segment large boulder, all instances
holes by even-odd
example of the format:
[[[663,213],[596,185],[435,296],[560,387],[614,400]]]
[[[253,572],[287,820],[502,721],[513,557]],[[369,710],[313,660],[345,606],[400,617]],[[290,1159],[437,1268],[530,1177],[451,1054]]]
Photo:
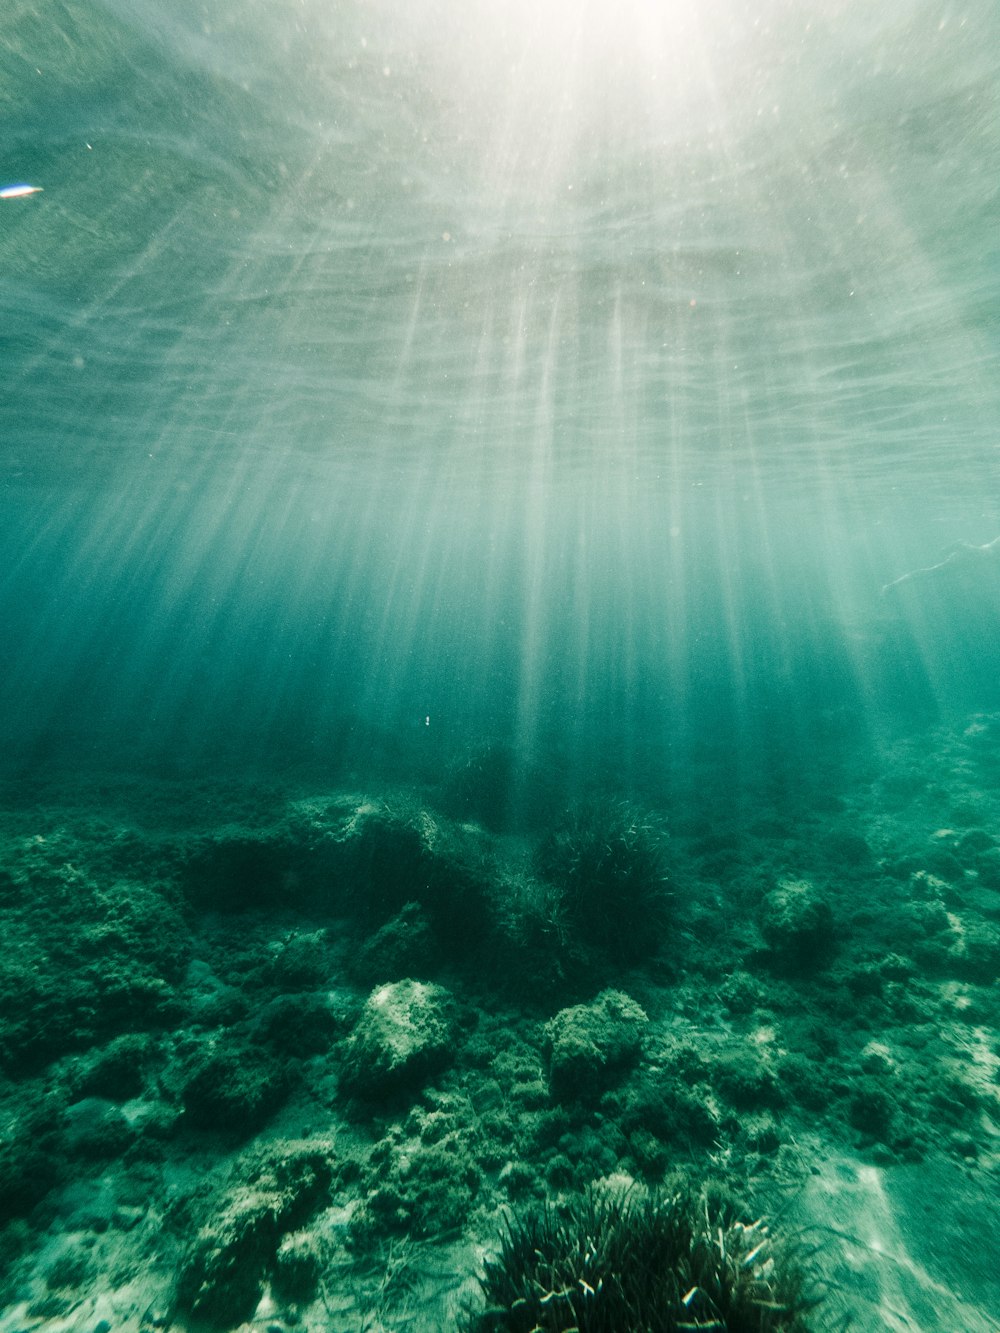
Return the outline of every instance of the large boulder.
[[[328,1202],[335,1172],[331,1142],[279,1140],[240,1159],[226,1188],[219,1190],[208,1189],[189,1206],[195,1233],[180,1263],[176,1294],[179,1308],[203,1324],[232,1328],[250,1319],[268,1281],[277,1275],[279,1250],[287,1234],[298,1232],[318,1208]]]
[[[834,918],[831,908],[808,880],[784,880],[764,900],[760,920],[761,931],[776,963],[787,970],[798,971],[826,964],[834,946]]]
[[[419,1084],[427,1074],[445,1062],[453,1040],[455,1025],[454,1001],[446,989],[436,984],[407,979],[377,987],[371,992],[358,1021],[344,1046],[340,1085],[350,1094],[370,1098],[394,1092],[409,1084]]]
[[[545,1026],[551,1091],[557,1096],[595,1096],[606,1090],[640,1057],[648,1018],[642,1008],[624,992],[609,989],[602,992],[592,1003],[563,1009]]]

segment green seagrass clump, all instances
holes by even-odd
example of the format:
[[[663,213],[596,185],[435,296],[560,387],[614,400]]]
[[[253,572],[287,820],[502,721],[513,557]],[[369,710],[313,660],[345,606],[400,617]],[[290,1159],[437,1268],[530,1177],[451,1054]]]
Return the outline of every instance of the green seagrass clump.
[[[772,1239],[762,1220],[743,1222],[728,1197],[708,1189],[697,1195],[685,1188],[653,1192],[636,1187],[595,1189],[563,1207],[541,1207],[508,1220],[498,1254],[486,1261],[480,1283],[486,1309],[467,1315],[463,1333],[670,1333],[693,1330],[724,1333],[809,1333],[805,1315],[815,1302],[806,1298],[804,1276],[784,1249]]]
[[[586,946],[621,963],[630,963],[656,951],[661,943],[668,920],[669,894],[666,830],[659,817],[628,802],[622,801],[582,805],[542,840],[535,852],[534,869],[540,880],[556,888],[562,929]]]

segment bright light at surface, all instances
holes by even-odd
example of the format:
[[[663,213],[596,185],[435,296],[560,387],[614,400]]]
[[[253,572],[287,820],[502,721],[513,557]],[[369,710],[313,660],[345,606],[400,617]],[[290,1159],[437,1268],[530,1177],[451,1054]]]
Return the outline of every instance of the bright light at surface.
[[[503,54],[518,52],[526,68],[547,69],[550,77],[563,78],[577,69],[592,76],[624,68],[633,74],[655,73],[657,65],[667,74],[690,62],[691,46],[705,27],[717,22],[717,1],[699,6],[684,0],[658,4],[651,0],[622,0],[613,4],[603,0],[575,4],[568,0],[538,4],[523,0],[500,5],[484,0],[471,6],[469,20],[472,30],[480,33],[485,41],[499,41]]]
[[[586,164],[611,141],[646,140],[651,146],[709,128],[722,85],[733,83],[739,62],[754,58],[743,47],[757,32],[751,20],[734,20],[729,0],[710,0],[701,6],[682,0],[659,5],[650,0],[532,3],[528,0],[477,0],[448,14],[452,39],[443,50],[421,52],[420,59],[438,71],[438,88],[460,108],[467,134],[492,133],[499,156],[520,149],[522,170],[539,160],[547,171],[560,170],[570,150]]]

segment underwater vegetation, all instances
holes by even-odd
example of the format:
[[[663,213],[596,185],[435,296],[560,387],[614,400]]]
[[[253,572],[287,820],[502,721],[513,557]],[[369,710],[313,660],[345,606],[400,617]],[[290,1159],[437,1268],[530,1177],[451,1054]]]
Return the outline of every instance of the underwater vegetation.
[[[530,1208],[508,1220],[498,1255],[486,1261],[480,1283],[487,1308],[468,1317],[464,1333],[562,1333],[570,1328],[585,1333],[671,1333],[675,1330],[711,1329],[724,1333],[807,1333],[805,1317],[812,1303],[806,1296],[804,1275],[783,1249],[772,1241],[763,1221],[743,1222],[734,1201],[718,1189],[693,1192],[685,1186],[657,1191],[607,1187],[593,1189],[566,1205]]]
[[[491,831],[498,833],[545,827],[557,809],[557,788],[552,775],[541,763],[522,757],[513,746],[497,742],[488,742],[473,747],[452,765],[440,787],[438,801],[444,811],[455,819],[476,821]]]
[[[131,1274],[142,1269],[143,1308],[207,1327],[409,1328],[466,1330],[838,1329],[842,1246],[829,1241],[800,1280],[794,1259],[754,1218],[696,1182],[717,1178],[801,1236],[829,1222],[830,1198],[869,1208],[871,1170],[887,1191],[909,1171],[939,1170],[960,1212],[972,1187],[989,1219],[1000,1089],[997,959],[1000,955],[1000,796],[982,797],[980,732],[963,732],[923,747],[899,745],[872,795],[870,771],[845,781],[839,802],[805,803],[794,817],[763,798],[744,817],[704,780],[649,814],[635,801],[588,802],[547,827],[499,835],[441,812],[437,788],[291,789],[283,801],[239,787],[191,826],[186,788],[133,783],[114,826],[69,802],[0,814],[0,888],[8,946],[0,965],[0,1229],[0,1297],[30,1318],[73,1318],[75,1328],[132,1317]],[[888,1266],[851,1228],[847,1242],[864,1262],[849,1297],[876,1310],[874,1273]],[[813,1271],[829,1293],[813,1313]],[[940,1329],[986,1327],[948,1316]],[[986,1278],[977,1305],[996,1309]],[[151,808],[171,819],[145,827]]]
[[[669,900],[665,826],[659,818],[628,801],[584,804],[542,839],[534,856],[534,869],[538,877],[557,891],[553,906],[565,931],[588,946],[620,962],[634,961],[656,951],[663,937]]]

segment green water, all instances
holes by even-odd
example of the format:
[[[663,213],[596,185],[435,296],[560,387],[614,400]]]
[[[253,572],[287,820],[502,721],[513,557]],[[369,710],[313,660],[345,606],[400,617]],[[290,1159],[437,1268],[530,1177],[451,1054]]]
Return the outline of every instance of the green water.
[[[3,579],[5,723],[17,736],[125,729],[168,751],[209,726],[233,744],[277,726],[284,745],[351,717],[398,732],[425,723],[459,737],[502,732],[522,744],[610,733],[658,745],[724,714],[739,731],[778,703],[809,729],[820,710],[847,709],[866,727],[912,691],[923,709],[960,675],[975,695],[995,674],[988,644],[945,614],[899,633],[877,590],[958,539],[982,544],[996,535],[998,96],[994,7],[920,4],[661,7],[634,2],[614,17],[597,7],[394,5],[15,5],[2,35],[3,173],[43,192],[3,202]]]
[[[278,994],[263,961],[285,935],[345,912],[354,949],[397,917],[361,912],[342,881],[333,907],[316,886],[347,799],[416,803],[448,849],[475,838],[494,900],[520,882],[522,854],[581,801],[635,801],[672,827],[680,939],[640,981],[600,968],[516,1012],[505,1031],[538,1046],[538,1022],[614,983],[635,989],[666,1036],[716,1006],[721,974],[764,976],[761,1014],[733,1005],[690,1038],[709,1069],[718,1030],[754,1012],[758,1035],[801,1004],[854,1054],[910,1024],[960,1030],[948,1055],[919,1043],[901,1106],[922,1126],[941,1112],[927,1088],[956,1063],[995,1083],[996,1015],[996,715],[1000,704],[1000,495],[1000,10],[994,0],[759,0],[579,0],[7,0],[0,23],[0,192],[0,235],[0,869],[34,892],[15,902],[12,938],[39,941],[80,875],[80,940],[116,916],[126,881],[185,904],[188,956],[230,986],[243,958],[250,1012]],[[843,1128],[815,1130],[829,1147],[802,1196],[830,1227],[844,1179],[905,1249],[920,1233],[908,1172],[954,1198],[959,1167],[988,1198],[1000,1109],[980,1086],[942,1138],[864,1142],[838,1177]],[[830,890],[854,968],[888,967],[875,983],[834,973],[829,996],[769,970],[758,913],[783,876]],[[170,1106],[204,975],[157,965],[181,1008],[154,1017],[74,1008],[45,1059],[74,1061],[125,1032],[154,1030]],[[35,1016],[12,945],[0,1012],[1,1093],[12,1108],[43,1067],[21,1068]],[[500,910],[452,955],[350,980],[354,1021],[370,984],[469,965],[500,985],[478,950],[510,921]],[[956,1314],[919,1262],[923,1328],[946,1333],[951,1318],[997,1318],[985,1260],[966,1274],[965,1315]],[[31,1193],[26,1249],[72,1210]],[[53,935],[42,964],[87,970],[86,950]],[[919,1300],[887,1279],[872,1329]],[[935,952],[921,934],[931,899],[951,943]],[[779,1039],[814,1062],[825,1047],[812,1030]],[[317,967],[334,994],[345,965],[332,944]],[[250,898],[256,956],[228,916]],[[52,1064],[74,1098],[89,1078]],[[948,1170],[917,1164],[932,1139]],[[486,1243],[487,1203],[466,1242]]]

